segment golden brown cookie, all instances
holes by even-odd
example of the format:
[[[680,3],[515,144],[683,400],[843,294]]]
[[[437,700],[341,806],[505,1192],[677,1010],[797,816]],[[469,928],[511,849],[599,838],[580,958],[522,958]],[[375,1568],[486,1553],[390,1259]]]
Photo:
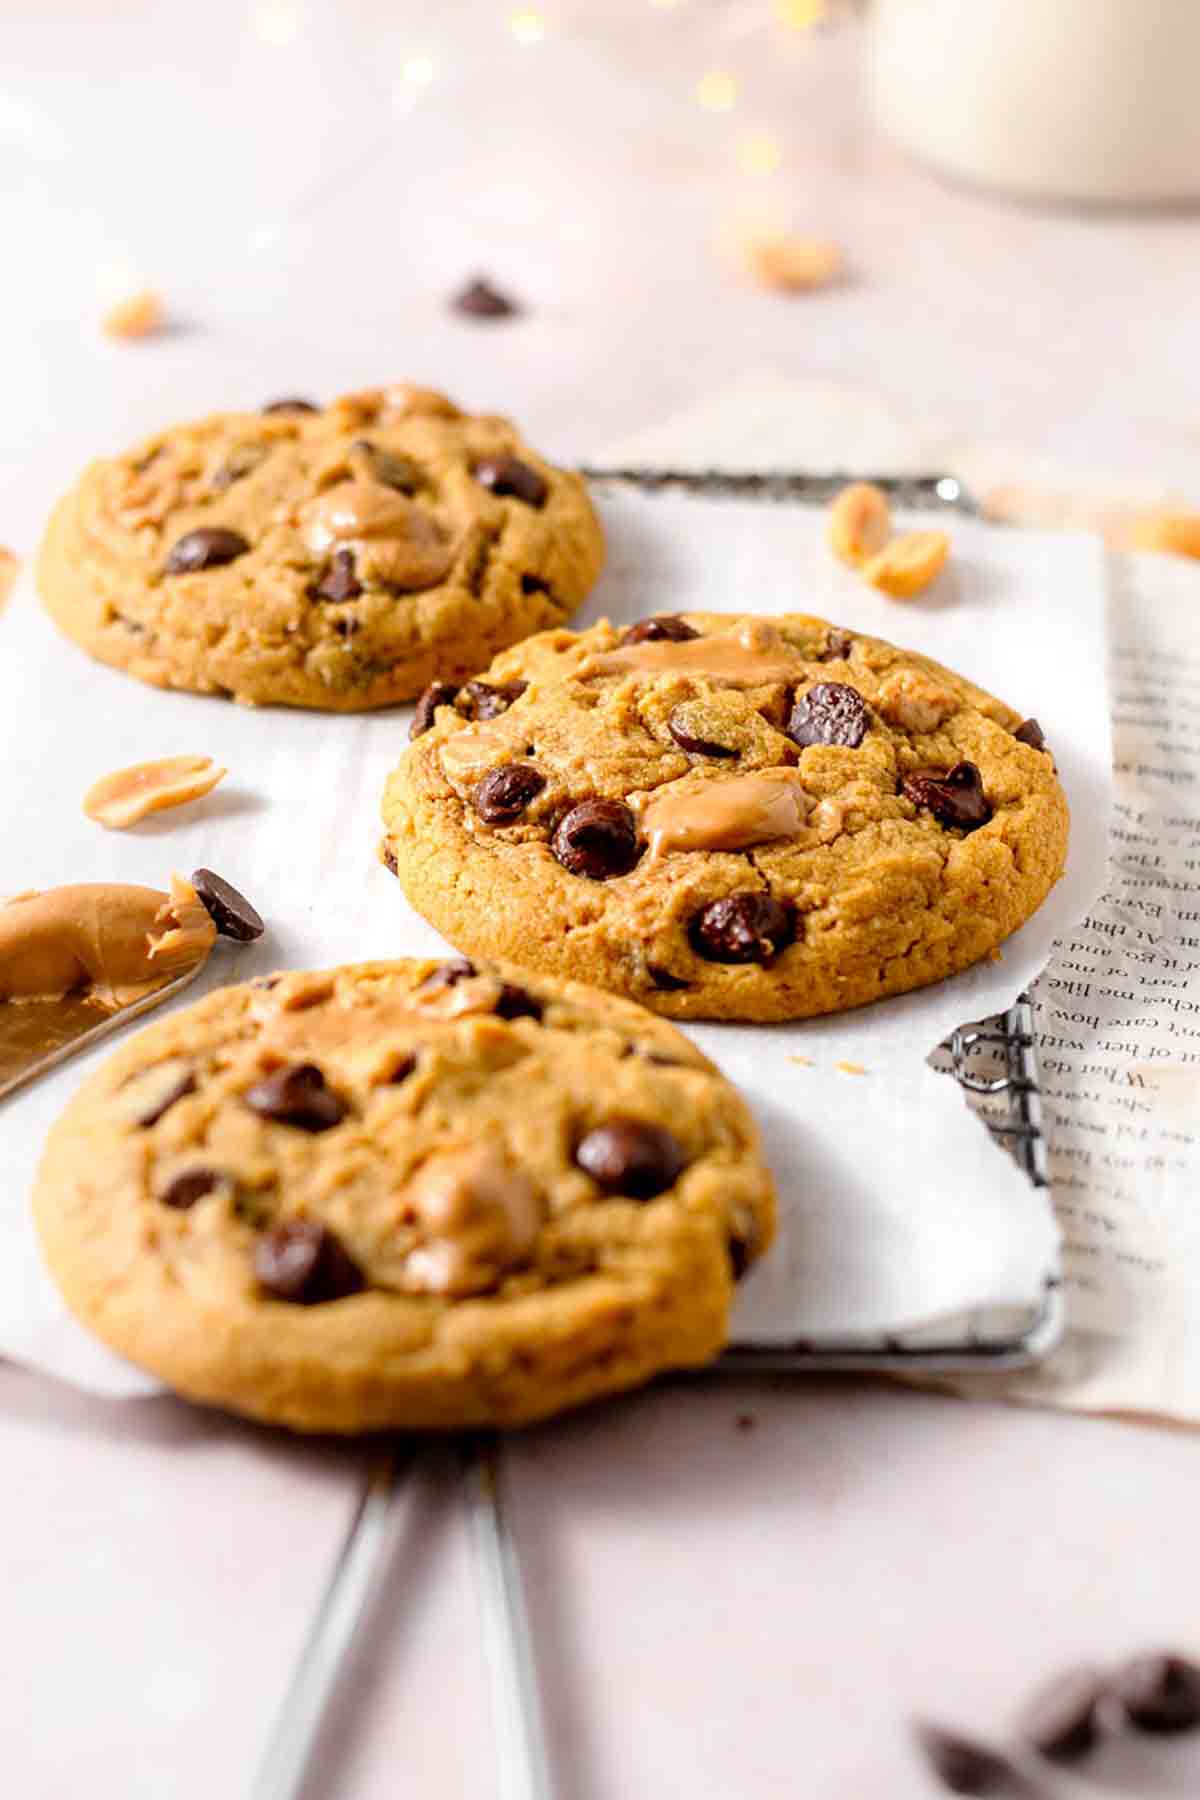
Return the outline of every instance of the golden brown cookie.
[[[192,1398],[300,1429],[341,1432],[524,1422],[713,1357],[723,1345],[735,1278],[771,1241],[774,1197],[753,1121],[736,1091],[678,1031],[638,1007],[573,983],[527,977],[509,966],[407,960],[277,976],[220,991],[139,1034],[86,1082],[49,1135],[34,1200],[45,1258],[71,1309],[109,1345]]]
[[[222,414],[162,431],[124,455],[93,463],[52,515],[37,567],[41,594],[56,623],[90,653],[154,685],[336,711],[369,709],[413,698],[433,679],[461,677],[532,632],[565,621],[588,593],[604,560],[602,533],[580,476],[551,466],[527,446],[506,419],[463,415],[442,394],[395,386],[345,397],[320,411],[301,401],[279,401],[259,414]]]
[[[516,956],[528,967],[586,980],[680,1019],[780,1020],[833,1012],[930,984],[988,956],[1037,909],[1063,870],[1068,836],[1068,806],[1035,723],[929,659],[799,614],[764,620],[731,613],[657,617],[619,632],[605,621],[581,634],[552,631],[500,656],[480,680],[422,698],[410,747],[385,787],[383,855],[414,905],[464,952]]]

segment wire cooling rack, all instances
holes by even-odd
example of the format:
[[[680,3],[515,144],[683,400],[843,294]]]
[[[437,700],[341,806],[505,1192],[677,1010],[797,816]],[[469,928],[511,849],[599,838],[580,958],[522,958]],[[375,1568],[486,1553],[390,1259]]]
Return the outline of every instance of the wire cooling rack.
[[[462,1493],[471,1530],[496,1736],[498,1791],[503,1800],[551,1800],[554,1791],[543,1726],[535,1656],[503,1481],[500,1437],[478,1433],[460,1441]],[[250,1800],[299,1800],[325,1708],[339,1678],[352,1638],[388,1556],[390,1507],[414,1448],[410,1443],[380,1450],[369,1459],[355,1509],[250,1789]],[[951,1324],[870,1340],[799,1340],[788,1343],[735,1343],[695,1380],[859,1370],[904,1374],[997,1372],[1035,1363],[1053,1347],[1064,1326],[1064,1305],[1058,1268],[1050,1268],[1028,1307],[969,1313]],[[958,1083],[993,1135],[1038,1188],[1048,1186],[1033,1011],[1028,995],[1021,995],[1005,1014],[957,1029],[931,1060]],[[783,473],[676,472],[636,469],[584,469],[597,484],[803,504],[824,504],[854,476]],[[898,507],[973,513],[976,507],[955,477],[944,476],[872,478]]]

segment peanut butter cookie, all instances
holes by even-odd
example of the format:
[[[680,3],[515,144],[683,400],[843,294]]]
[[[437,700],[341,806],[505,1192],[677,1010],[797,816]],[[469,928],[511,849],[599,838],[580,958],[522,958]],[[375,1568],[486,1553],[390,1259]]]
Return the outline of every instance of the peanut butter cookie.
[[[191,1398],[299,1429],[340,1432],[524,1422],[713,1357],[724,1343],[735,1280],[773,1235],[773,1192],[751,1116],[735,1090],[677,1030],[628,1002],[567,982],[528,977],[506,965],[398,961],[271,977],[215,993],[136,1036],[86,1082],[49,1135],[34,1202],[46,1259],[72,1310],[111,1346]]]
[[[582,978],[680,1019],[782,1020],[838,1011],[933,983],[988,956],[1037,909],[1063,870],[1068,838],[1068,806],[1037,724],[931,660],[798,614],[768,620],[729,614],[660,615],[619,632],[605,621],[585,632],[550,631],[503,655],[465,688],[439,687],[418,703],[414,741],[385,788],[383,856],[418,909],[466,953],[516,955],[527,967]]]
[[[300,400],[276,402],[259,414],[221,414],[159,433],[126,454],[93,464],[53,513],[37,567],[43,601],[60,627],[93,655],[155,685],[333,711],[363,710],[411,699],[433,679],[463,677],[506,646],[569,617],[594,584],[604,558],[601,530],[580,477],[547,464],[499,417],[470,417],[433,391],[397,386],[344,397],[322,411]]]

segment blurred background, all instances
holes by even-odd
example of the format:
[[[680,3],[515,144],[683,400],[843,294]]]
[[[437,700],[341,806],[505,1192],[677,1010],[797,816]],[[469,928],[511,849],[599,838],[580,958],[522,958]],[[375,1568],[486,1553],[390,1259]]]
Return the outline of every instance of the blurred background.
[[[440,6],[349,0],[212,0],[202,9],[138,0],[9,2],[0,9],[1,475],[6,498],[0,538],[29,548],[49,496],[84,457],[174,415],[405,376],[447,387],[472,408],[512,410],[550,453],[583,459],[645,444],[646,428],[741,397],[748,420],[805,384],[796,455],[812,456],[825,383],[888,418],[916,460],[968,443],[1005,447],[1004,475],[1037,473],[1041,460],[1186,493],[1200,438],[1196,220],[1189,203],[1200,188],[1200,114],[1187,90],[1200,47],[1200,11],[1191,0],[1048,0],[1028,8],[972,0],[614,0],[444,0]],[[105,335],[105,310],[146,289],[162,308],[162,327],[140,338]],[[454,295],[481,274],[514,303],[511,315],[485,318],[454,310]]]

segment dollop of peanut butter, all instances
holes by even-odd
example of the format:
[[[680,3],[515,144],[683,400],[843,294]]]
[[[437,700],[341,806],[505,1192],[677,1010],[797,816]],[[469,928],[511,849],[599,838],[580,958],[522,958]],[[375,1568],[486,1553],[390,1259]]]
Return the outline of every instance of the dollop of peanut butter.
[[[646,640],[588,658],[579,667],[580,678],[632,673],[657,674],[693,674],[707,677],[727,687],[746,688],[792,681],[803,666],[801,659],[776,629],[758,620],[741,626],[738,630],[683,640]]]
[[[653,858],[671,851],[734,850],[798,834],[805,826],[814,802],[794,770],[758,771],[729,779],[707,781],[701,787],[652,795],[641,807],[641,820]]]
[[[56,999],[83,992],[105,1007],[118,1008],[143,997],[206,960],[216,936],[214,922],[190,884],[175,875],[169,895],[149,887],[108,884],[76,884],[19,895],[0,908],[0,1000]]]
[[[432,515],[394,489],[361,475],[338,483],[300,508],[300,525],[309,549],[321,553],[343,545],[358,545],[365,572],[394,587],[415,591],[436,585],[449,573],[455,550]]]
[[[402,1197],[406,1208],[414,1217],[425,1239],[405,1260],[406,1284],[417,1291],[452,1296],[483,1292],[495,1287],[506,1271],[524,1261],[535,1243],[545,1209],[531,1181],[496,1147],[482,1142],[432,1156],[416,1173]]]

